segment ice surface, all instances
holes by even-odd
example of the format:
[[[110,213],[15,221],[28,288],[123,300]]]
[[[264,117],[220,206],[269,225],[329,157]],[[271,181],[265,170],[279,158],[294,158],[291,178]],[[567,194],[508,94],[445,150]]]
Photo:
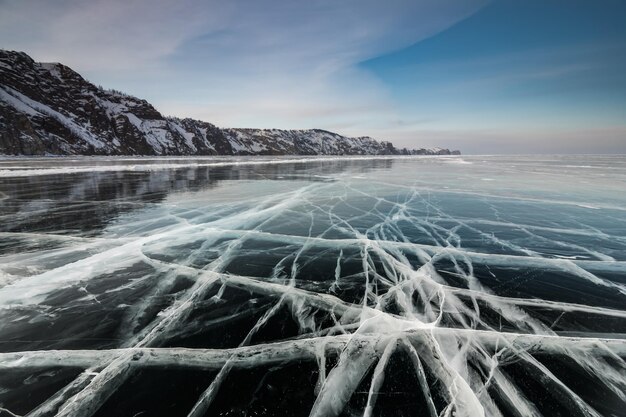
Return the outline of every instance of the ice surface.
[[[470,157],[402,158],[117,158],[2,159],[0,167],[0,416],[277,415],[330,416],[618,416],[626,403],[626,157]]]

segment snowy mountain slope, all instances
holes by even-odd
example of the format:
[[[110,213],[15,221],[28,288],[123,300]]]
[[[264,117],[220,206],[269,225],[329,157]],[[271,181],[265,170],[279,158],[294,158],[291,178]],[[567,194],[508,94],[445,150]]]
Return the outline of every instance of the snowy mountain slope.
[[[221,129],[212,124],[192,119],[181,119],[163,116],[147,101],[112,90],[106,90],[87,81],[69,67],[56,63],[37,63],[24,53],[0,50],[0,154],[27,155],[217,155],[286,155],[290,154],[315,155],[406,154],[451,154],[447,149],[398,150],[390,142],[380,142],[368,137],[351,138],[321,130],[235,129]]]

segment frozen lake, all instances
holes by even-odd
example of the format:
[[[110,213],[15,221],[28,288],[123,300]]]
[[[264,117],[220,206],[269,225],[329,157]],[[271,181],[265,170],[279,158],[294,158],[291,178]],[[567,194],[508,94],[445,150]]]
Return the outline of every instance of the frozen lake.
[[[626,407],[626,156],[438,157],[272,158],[80,158],[0,159],[0,416],[379,416],[620,416]]]

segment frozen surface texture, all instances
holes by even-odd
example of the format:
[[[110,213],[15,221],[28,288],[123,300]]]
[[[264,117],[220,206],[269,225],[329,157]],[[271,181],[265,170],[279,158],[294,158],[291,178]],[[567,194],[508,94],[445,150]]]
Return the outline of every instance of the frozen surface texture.
[[[0,416],[456,416],[621,416],[626,406],[626,157],[408,157],[333,159],[103,159],[0,159]]]

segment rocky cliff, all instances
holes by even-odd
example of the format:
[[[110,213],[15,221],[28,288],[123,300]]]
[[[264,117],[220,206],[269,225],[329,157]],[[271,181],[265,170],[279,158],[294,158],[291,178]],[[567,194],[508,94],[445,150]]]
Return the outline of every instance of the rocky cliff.
[[[369,137],[352,138],[319,129],[299,130],[218,128],[213,124],[197,120],[165,117],[146,101],[114,90],[107,90],[90,83],[70,68],[58,63],[38,63],[24,53],[0,50],[0,154],[17,155],[289,155],[294,154],[307,155],[452,154],[459,152],[440,148],[409,150],[396,148],[389,142],[377,141]]]

